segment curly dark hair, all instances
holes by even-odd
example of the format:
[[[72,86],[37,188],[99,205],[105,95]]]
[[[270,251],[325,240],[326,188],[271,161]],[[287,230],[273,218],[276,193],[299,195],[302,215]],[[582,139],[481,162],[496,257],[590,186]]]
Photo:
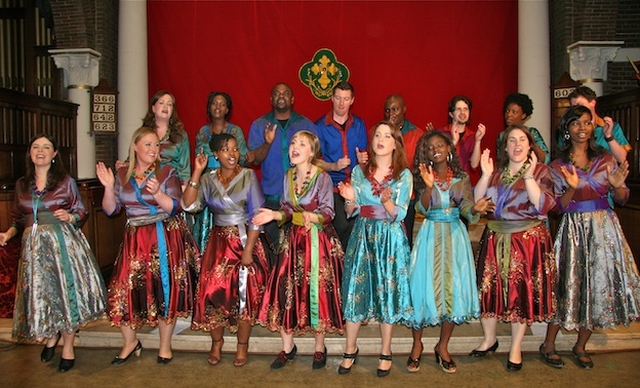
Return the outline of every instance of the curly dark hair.
[[[213,153],[219,151],[232,139],[237,141],[233,135],[226,133],[221,133],[219,134],[214,134],[209,142],[210,149]]]
[[[572,106],[567,109],[561,118],[558,128],[558,133],[560,138],[561,144],[558,149],[560,156],[564,162],[569,163],[570,159],[569,155],[572,149],[572,143],[569,134],[569,130],[571,123],[577,120],[585,114],[587,114],[591,120],[592,116],[590,109],[583,106],[578,105],[576,106]],[[587,152],[588,158],[590,160],[606,152],[606,150],[595,143],[594,137],[594,133],[593,131],[589,139],[589,146]]]
[[[513,93],[506,96],[503,106],[503,113],[506,112],[507,108],[509,104],[513,103],[519,106],[527,117],[531,116],[533,112],[533,105],[532,101],[528,95],[520,93]]]
[[[58,146],[54,136],[47,134],[41,133],[36,135],[30,140],[25,157],[25,163],[26,169],[23,181],[23,185],[22,189],[25,191],[30,190],[31,185],[35,184],[35,166],[31,158],[30,151],[34,142],[39,139],[44,138],[51,142],[54,151],[58,151]],[[46,189],[50,191],[54,189],[62,179],[66,177],[68,173],[63,165],[62,160],[59,153],[57,153],[52,160],[50,167],[47,173]]]
[[[395,141],[396,148],[393,152],[392,157],[392,161],[393,179],[398,179],[404,169],[408,168],[408,164],[406,154],[404,147],[404,141],[401,132],[395,124],[388,120],[384,120],[375,125],[374,134],[378,127],[382,125],[386,125],[390,127],[392,131],[392,136]],[[368,151],[370,156],[363,170],[365,177],[370,169],[374,170],[378,167],[374,156],[375,154],[372,147],[373,137],[370,142]]]
[[[173,104],[173,109],[169,124],[169,141],[177,145],[182,140],[183,136],[187,136],[183,124],[178,115],[177,110],[176,100],[173,94],[166,90],[159,90],[152,96],[146,115],[143,120],[143,126],[152,128],[152,129],[156,130],[157,126],[155,122],[155,115],[153,111],[153,107],[161,97],[168,95],[171,97]]]
[[[450,137],[443,133],[438,131],[431,131],[421,136],[416,147],[416,150],[414,160],[414,164],[412,167],[412,172],[414,179],[414,189],[419,192],[424,191],[426,187],[420,173],[419,166],[421,164],[429,165],[431,161],[428,157],[428,144],[430,139],[437,137],[444,140],[447,145],[450,149],[451,157],[451,161],[447,161],[448,165],[452,170],[455,177],[460,178],[465,174],[455,147]]]

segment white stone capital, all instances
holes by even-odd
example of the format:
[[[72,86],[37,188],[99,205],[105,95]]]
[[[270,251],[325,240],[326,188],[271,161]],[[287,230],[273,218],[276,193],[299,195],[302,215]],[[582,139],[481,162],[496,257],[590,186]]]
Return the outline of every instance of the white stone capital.
[[[607,79],[607,62],[611,61],[616,57],[616,53],[624,43],[624,41],[578,41],[566,47],[569,54],[570,64],[570,74],[573,79],[582,83],[589,82],[601,82]]]
[[[64,77],[64,86],[70,88],[84,88],[89,89],[98,85],[99,81],[99,61],[101,54],[94,50],[87,48],[79,49],[55,49],[49,51],[57,67],[63,69]]]

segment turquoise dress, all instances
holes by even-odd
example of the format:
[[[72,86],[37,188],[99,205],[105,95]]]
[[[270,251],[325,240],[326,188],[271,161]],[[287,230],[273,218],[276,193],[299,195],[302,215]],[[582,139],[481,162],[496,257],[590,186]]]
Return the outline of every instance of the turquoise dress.
[[[427,326],[440,324],[445,321],[459,324],[479,317],[480,310],[475,271],[474,258],[468,231],[461,219],[461,215],[473,223],[477,223],[480,217],[479,213],[472,215],[471,211],[474,205],[469,176],[465,172],[461,177],[454,177],[448,190],[443,190],[435,184],[432,190],[429,209],[425,209],[419,200],[416,204],[416,210],[426,216],[415,240],[410,263],[410,292],[414,311],[410,324],[414,329],[421,329]]]
[[[379,195],[374,194],[371,182],[367,179],[358,164],[353,171],[351,183],[355,192],[355,200],[358,206],[353,215],[358,215],[345,253],[343,279],[343,298],[344,320],[352,322],[362,322],[373,318],[380,322],[392,324],[405,321],[412,316],[409,288],[409,246],[403,225],[410,199],[413,183],[410,171],[405,169],[398,180],[392,180],[382,186],[390,186],[392,190],[391,199],[396,206],[395,214],[389,215],[381,204]]]
[[[185,187],[191,175],[190,162],[190,147],[188,135],[185,131],[179,143],[172,143],[168,137],[161,140],[160,149],[160,160],[161,166],[168,164],[172,166],[176,170],[179,179],[182,185]]]

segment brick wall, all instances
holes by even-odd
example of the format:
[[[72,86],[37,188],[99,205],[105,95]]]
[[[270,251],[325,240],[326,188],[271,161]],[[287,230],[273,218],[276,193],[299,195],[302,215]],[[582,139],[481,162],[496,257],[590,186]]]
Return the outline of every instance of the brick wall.
[[[565,47],[580,40],[589,41],[611,41],[618,40],[626,42],[622,47],[640,47],[640,1],[632,0],[550,0],[549,5],[551,65],[551,82],[555,84],[563,72],[569,72],[569,58]],[[611,94],[635,88],[639,85],[632,79],[633,70],[627,62],[610,62],[608,66],[607,79],[604,84],[604,94]]]
[[[51,7],[54,17],[57,48],[90,48],[101,53],[99,72],[100,79],[106,79],[111,88],[117,90],[117,67],[118,18],[119,0],[50,0]],[[96,160],[103,161],[112,167],[117,157],[117,137],[113,134],[96,134],[95,138],[96,150]]]

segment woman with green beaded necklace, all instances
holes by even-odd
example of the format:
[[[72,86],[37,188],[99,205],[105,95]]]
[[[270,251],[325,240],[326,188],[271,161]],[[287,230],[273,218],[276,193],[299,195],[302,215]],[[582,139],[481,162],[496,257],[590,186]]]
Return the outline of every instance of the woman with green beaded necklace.
[[[512,337],[507,366],[508,371],[519,371],[522,367],[521,346],[526,327],[536,321],[546,321],[553,317],[555,310],[554,288],[556,273],[552,239],[546,223],[548,213],[556,204],[553,192],[553,183],[548,167],[539,161],[532,150],[533,138],[525,126],[514,125],[507,128],[499,146],[499,168],[495,170],[488,150],[484,151],[480,161],[482,176],[476,186],[474,195],[476,201],[489,197],[495,204],[495,210],[487,215],[488,223],[480,243],[477,272],[484,340],[479,347],[471,352],[470,356],[481,357],[497,349],[496,329],[498,320],[511,323]]]

